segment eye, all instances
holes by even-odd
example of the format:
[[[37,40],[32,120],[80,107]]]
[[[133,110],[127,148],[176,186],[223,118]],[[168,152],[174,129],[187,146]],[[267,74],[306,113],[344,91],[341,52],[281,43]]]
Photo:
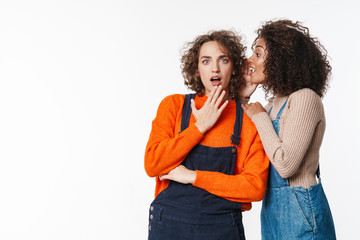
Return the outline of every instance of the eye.
[[[203,60],[202,63],[205,64],[209,64],[209,60]]]
[[[255,53],[256,57],[260,57],[262,55],[259,53]]]
[[[228,63],[230,61],[227,59],[221,59],[220,62],[224,63]]]

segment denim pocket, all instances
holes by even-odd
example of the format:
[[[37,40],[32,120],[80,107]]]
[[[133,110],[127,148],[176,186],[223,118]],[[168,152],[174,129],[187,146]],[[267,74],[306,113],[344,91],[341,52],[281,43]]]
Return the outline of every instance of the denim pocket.
[[[314,231],[315,226],[314,215],[312,207],[311,199],[310,199],[308,190],[302,187],[291,187],[291,190],[293,198],[293,204],[296,206],[293,206],[294,211],[298,211],[300,218],[302,218],[308,227],[307,231]]]

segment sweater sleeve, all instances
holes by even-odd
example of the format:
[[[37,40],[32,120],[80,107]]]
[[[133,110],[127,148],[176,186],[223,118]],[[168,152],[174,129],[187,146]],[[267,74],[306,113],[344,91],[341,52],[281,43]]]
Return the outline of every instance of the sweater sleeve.
[[[152,123],[152,128],[146,148],[144,162],[146,172],[151,177],[159,176],[167,173],[179,165],[191,150],[203,137],[203,136],[194,124],[190,124],[189,127],[179,134],[175,134],[176,123],[179,112],[181,113],[184,98],[179,95],[173,95],[165,98],[160,104],[155,118]]]
[[[257,128],[263,144],[265,151],[271,162],[275,168],[283,178],[288,178],[294,175],[297,171],[311,143],[317,126],[323,115],[323,106],[320,98],[314,91],[307,89],[303,89],[289,96],[288,109],[286,115],[286,121],[281,121],[280,126],[282,130],[282,139],[278,136],[273,127],[272,122],[267,113],[260,113],[253,116],[252,120],[255,124]]]
[[[241,168],[233,175],[228,175],[218,172],[200,171],[196,171],[197,176],[193,185],[203,189],[213,194],[227,199],[232,201],[241,202],[253,202],[262,200],[265,192],[268,172],[269,161],[264,151],[259,135],[256,134],[251,145],[247,150],[240,148],[240,151],[248,151],[244,163],[242,170]],[[246,137],[252,138],[248,134]]]

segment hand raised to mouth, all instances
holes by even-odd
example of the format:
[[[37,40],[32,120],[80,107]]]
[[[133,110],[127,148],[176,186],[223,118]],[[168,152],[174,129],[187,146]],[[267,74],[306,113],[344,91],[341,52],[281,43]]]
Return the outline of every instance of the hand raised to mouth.
[[[212,128],[219,118],[222,112],[228,104],[228,100],[227,100],[220,106],[221,103],[226,93],[225,90],[222,90],[221,84],[220,86],[215,86],[213,90],[210,93],[203,107],[199,110],[196,108],[194,100],[191,101],[191,105],[192,113],[194,116],[196,120],[195,124],[201,133],[204,134],[210,129]]]

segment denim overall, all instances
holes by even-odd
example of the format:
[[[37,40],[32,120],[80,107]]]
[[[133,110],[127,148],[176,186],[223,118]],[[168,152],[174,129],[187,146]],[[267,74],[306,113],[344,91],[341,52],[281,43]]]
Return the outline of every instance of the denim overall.
[[[293,187],[289,185],[288,180],[281,177],[272,164],[270,164],[268,181],[265,196],[263,200],[261,214],[261,234],[263,240],[283,240],[304,239],[329,240],[336,239],[335,230],[329,205],[321,183],[319,167],[317,171],[317,176],[319,180],[318,184],[311,186],[307,189],[299,186]],[[287,102],[287,99],[275,118],[272,122],[276,133],[279,134],[280,125],[279,124],[280,117]],[[269,116],[272,109],[272,107],[269,112]]]
[[[182,184],[174,181],[170,181],[168,187],[159,194],[150,206],[149,215],[149,240],[178,240],[182,239],[186,240],[197,239],[216,240],[220,239],[233,240],[241,240],[245,239],[243,226],[242,222],[241,203],[230,201],[212,194],[202,189],[195,187],[190,184]],[[234,175],[234,170],[236,162],[237,150],[236,146],[215,148],[198,144],[189,153],[182,164],[191,170],[214,171],[230,175]],[[240,134],[242,123],[243,112],[240,104],[236,102],[236,117],[234,129],[234,135],[231,136],[232,143],[238,145],[240,140]],[[182,115],[181,132],[188,127],[191,112],[190,99],[195,99],[195,94],[186,94]]]

